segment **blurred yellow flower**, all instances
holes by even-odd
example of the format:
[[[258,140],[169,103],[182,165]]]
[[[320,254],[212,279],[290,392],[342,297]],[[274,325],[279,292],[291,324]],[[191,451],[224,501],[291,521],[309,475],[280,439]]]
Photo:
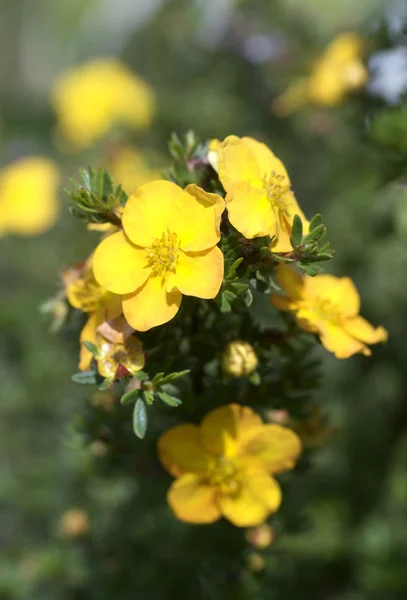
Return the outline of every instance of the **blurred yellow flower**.
[[[256,368],[258,364],[258,360],[253,347],[247,342],[239,340],[235,340],[227,345],[222,357],[222,367],[225,372],[235,377],[241,377],[250,375]]]
[[[313,71],[309,77],[300,80],[274,101],[273,108],[276,114],[284,116],[308,102],[321,105],[331,106],[340,103],[348,92],[361,88],[368,82],[368,72],[362,60],[364,44],[363,39],[355,32],[347,32],[336,37],[326,49],[316,64]]]
[[[287,296],[271,295],[272,303],[280,310],[294,312],[298,323],[305,331],[319,334],[321,342],[327,350],[334,353],[337,358],[347,358],[356,353],[362,353],[367,356],[371,355],[371,351],[366,344],[373,344],[387,341],[388,335],[383,327],[375,328],[359,315],[360,307],[360,298],[356,288],[351,280],[346,277],[340,278],[330,275],[320,275],[316,277],[303,276],[295,269],[287,265],[279,265],[277,269],[277,281]]]
[[[60,172],[56,165],[50,160],[44,157],[34,156],[20,159],[3,168],[0,172],[0,235],[7,233],[14,233],[27,236],[40,234],[52,228],[56,222],[59,212],[59,206],[57,192],[60,179]]]
[[[293,468],[301,450],[301,442],[294,432],[279,425],[263,423],[262,419],[248,407],[231,404],[211,411],[203,420],[200,426],[189,424],[177,426],[162,435],[158,443],[159,456],[163,465],[170,474],[177,478],[168,491],[167,500],[176,516],[181,520],[192,523],[211,523],[224,516],[236,526],[245,527],[258,525],[279,508],[281,501],[281,489],[272,475]]]
[[[210,194],[193,184],[183,190],[174,183],[167,181],[155,181],[141,186],[128,200],[123,213],[123,230],[103,240],[96,250],[93,262],[93,268],[96,279],[102,287],[116,294],[123,294],[123,312],[128,323],[137,331],[144,331],[167,322],[173,318],[179,309],[183,294],[205,299],[214,298],[219,291],[223,278],[224,262],[222,252],[216,245],[220,238],[220,221],[224,206],[223,198],[215,194]]]
[[[293,250],[290,241],[294,216],[299,215],[303,222],[304,233],[308,232],[308,222],[298,205],[291,187],[289,176],[283,164],[266,145],[249,137],[239,138],[235,136],[229,136],[221,143],[212,140],[209,157],[213,167],[217,166],[212,152],[217,152],[219,178],[226,191],[226,206],[231,224],[248,239],[265,236],[272,236],[271,249],[275,252],[288,252]]]
[[[154,109],[154,95],[151,87],[118,60],[107,58],[93,60],[63,73],[57,77],[53,85],[52,94],[52,101],[56,111],[60,133],[72,144],[79,148],[85,148],[104,135],[115,125],[125,125],[130,128],[139,129],[148,127],[152,120]]]
[[[160,170],[149,167],[143,155],[134,149],[126,146],[114,152],[109,162],[109,171],[116,186],[121,185],[126,194],[130,195],[141,186],[154,180],[160,179]]]
[[[83,342],[87,341],[97,345],[97,329],[104,321],[118,318],[122,314],[121,301],[121,297],[105,290],[98,284],[94,278],[91,264],[92,258],[84,265],[76,269],[67,270],[63,274],[63,279],[65,286],[65,291],[68,301],[72,307],[88,314],[88,319],[80,334],[80,355],[79,370],[84,371],[89,370],[93,357],[92,353],[84,346]]]

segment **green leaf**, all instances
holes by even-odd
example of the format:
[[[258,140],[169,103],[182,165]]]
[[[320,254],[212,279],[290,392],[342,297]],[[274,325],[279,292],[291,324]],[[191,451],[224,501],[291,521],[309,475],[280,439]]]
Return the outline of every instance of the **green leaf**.
[[[246,292],[248,288],[248,284],[244,283],[236,282],[235,283],[231,283],[229,287],[229,291],[231,291],[237,295],[240,295]]]
[[[97,375],[96,371],[85,371],[83,372],[79,372],[75,374],[72,376],[72,380],[77,383],[84,385],[93,385],[97,383]]]
[[[159,385],[162,386],[162,385],[170,383],[190,373],[189,369],[178,372],[174,372],[170,374],[169,374],[162,378]]]
[[[303,226],[302,221],[299,215],[296,214],[294,217],[292,227],[292,231],[290,239],[291,244],[294,249],[296,249],[301,243],[303,232]]]
[[[227,313],[231,312],[232,307],[231,306],[224,293],[223,294],[222,292],[221,297],[220,309],[222,313]]]
[[[314,229],[322,224],[322,216],[319,214],[317,214],[311,219],[309,227],[309,231],[313,231]]]
[[[318,241],[322,239],[322,238],[326,233],[326,229],[325,225],[322,224],[317,226],[304,238],[303,243],[307,243],[311,241]]]
[[[249,287],[244,294],[243,297],[244,304],[248,307],[250,307],[253,301],[253,295]]]
[[[137,389],[134,389],[127,392],[121,396],[120,403],[124,405],[133,402],[140,396],[141,390]]]
[[[152,405],[154,402],[154,392],[150,390],[143,390],[143,394],[145,402],[149,405]]]
[[[114,380],[114,378],[105,378],[101,385],[98,387],[99,391],[105,391],[111,388]]]
[[[96,345],[88,341],[84,341],[83,343],[85,347],[90,351],[93,356],[97,358],[99,353],[98,349]]]
[[[176,407],[182,404],[182,401],[178,398],[170,395],[165,392],[161,391],[158,394],[159,398],[166,404],[172,407]]]
[[[232,265],[228,268],[227,273],[225,278],[226,280],[230,279],[234,277],[237,269],[241,264],[243,262],[243,258],[241,256],[240,258],[236,259]]]
[[[137,379],[142,382],[143,381],[145,381],[149,379],[149,375],[143,371],[139,371],[133,376]]]
[[[153,387],[156,387],[160,385],[164,377],[164,373],[162,372],[160,372],[155,375],[151,383],[152,383]]]
[[[319,261],[323,262],[324,261],[328,261],[333,259],[333,254],[332,254],[328,252],[321,252],[315,255],[315,261]]]
[[[314,277],[321,273],[321,268],[315,266],[307,265],[303,265],[304,270],[306,271],[309,276]]]
[[[140,439],[144,439],[147,429],[148,421],[147,410],[146,406],[143,400],[140,397],[136,402],[134,407],[133,416],[133,430],[136,436]]]

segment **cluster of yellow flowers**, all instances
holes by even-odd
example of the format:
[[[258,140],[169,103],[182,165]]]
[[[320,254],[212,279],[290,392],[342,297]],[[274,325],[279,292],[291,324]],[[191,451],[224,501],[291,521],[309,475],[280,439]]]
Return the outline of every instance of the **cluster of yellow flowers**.
[[[253,139],[230,136],[222,142],[212,141],[209,159],[218,172],[226,193],[225,201],[220,195],[208,193],[193,183],[184,189],[169,181],[159,180],[140,186],[129,198],[121,214],[122,228],[111,226],[92,257],[93,280],[85,288],[92,291],[99,286],[98,294],[106,314],[99,316],[97,326],[106,319],[109,309],[108,301],[113,298],[117,315],[123,314],[130,328],[137,331],[146,331],[171,320],[177,313],[184,295],[207,299],[216,298],[222,284],[224,272],[224,257],[217,244],[221,237],[220,226],[223,211],[227,209],[229,221],[247,239],[269,236],[271,251],[282,253],[292,251],[290,239],[294,215],[301,216],[306,232],[309,225],[297,202],[285,167],[266,145]],[[342,359],[357,352],[370,353],[366,345],[386,340],[384,328],[375,329],[358,315],[360,302],[357,291],[349,279],[331,276],[305,277],[289,265],[280,265],[277,271],[279,284],[289,298],[272,295],[272,302],[277,308],[294,312],[301,327],[319,335],[324,346]],[[84,309],[76,303],[71,302],[74,307]]]
[[[170,181],[156,180],[137,187],[124,206],[114,211],[122,226],[108,224],[99,245],[86,263],[64,273],[66,295],[71,305],[89,316],[81,335],[80,370],[88,370],[94,356],[101,375],[111,380],[124,374],[134,374],[143,368],[145,359],[142,345],[134,333],[147,331],[173,319],[180,308],[183,295],[212,300],[219,293],[224,277],[224,256],[218,244],[221,239],[221,221],[227,215],[229,222],[244,239],[267,238],[271,252],[288,253],[292,250],[290,239],[295,215],[300,215],[305,233],[309,228],[309,223],[299,207],[284,165],[265,144],[251,138],[230,136],[223,141],[212,140],[207,160],[217,172],[226,193],[225,199],[192,183],[184,189]],[[292,468],[301,450],[300,438],[294,431],[280,424],[267,424],[249,407],[232,404],[215,409],[206,416],[199,427],[193,424],[180,425],[163,434],[157,446],[162,465],[176,478],[168,493],[168,502],[179,519],[193,523],[210,523],[223,516],[239,527],[257,526],[278,508],[281,501],[281,491],[273,475]],[[322,344],[340,359],[356,353],[371,354],[368,345],[385,340],[387,335],[382,327],[375,329],[359,315],[360,300],[354,285],[348,278],[337,278],[331,275],[305,276],[291,266],[280,264],[277,269],[277,280],[285,295],[271,294],[271,303],[280,310],[294,313],[300,327],[319,336]],[[258,359],[249,343],[242,341],[229,344],[223,356],[223,369],[233,376],[247,376],[257,368]]]

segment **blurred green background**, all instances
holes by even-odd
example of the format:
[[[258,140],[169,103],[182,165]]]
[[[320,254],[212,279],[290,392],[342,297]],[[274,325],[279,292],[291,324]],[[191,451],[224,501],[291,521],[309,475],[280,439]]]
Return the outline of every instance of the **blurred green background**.
[[[70,216],[61,192],[61,218],[53,230],[35,239],[8,235],[0,239],[0,546],[0,598],[15,600],[88,599],[167,598],[224,599],[233,587],[234,598],[338,600],[407,598],[407,354],[405,349],[407,292],[407,104],[402,105],[407,79],[407,2],[381,0],[157,0],[1,0],[0,5],[0,160],[2,166],[23,155],[42,153],[52,158],[62,167],[65,185],[81,165],[103,166],[105,153],[100,148],[65,154],[54,138],[55,117],[49,101],[51,81],[63,70],[96,56],[118,56],[154,88],[158,108],[151,128],[142,134],[127,133],[127,140],[161,166],[166,164],[166,142],[172,131],[183,133],[192,127],[202,139],[247,134],[267,142],[286,165],[301,206],[308,216],[321,211],[336,255],[330,269],[337,275],[351,275],[360,291],[364,317],[389,329],[389,344],[373,348],[373,356],[338,361],[321,348],[314,350],[323,360],[323,384],[316,397],[337,433],[313,458],[311,467],[301,481],[295,501],[299,507],[297,533],[282,533],[266,554],[266,568],[259,575],[250,575],[236,596],[233,564],[216,566],[216,552],[196,573],[188,544],[198,547],[208,532],[201,528],[185,535],[185,560],[178,566],[170,558],[173,536],[188,530],[170,528],[165,506],[155,513],[120,511],[136,484],[130,473],[112,475],[108,483],[92,469],[94,457],[75,431],[75,416],[86,401],[89,391],[71,382],[71,374],[76,371],[78,323],[70,321],[62,336],[52,335],[38,306],[54,294],[60,269],[86,257],[98,239]],[[372,81],[366,91],[333,108],[307,107],[288,118],[278,119],[271,112],[271,101],[299,76],[307,73],[316,57],[339,31],[355,29],[368,40]],[[104,551],[105,534],[113,528],[126,529],[131,525],[143,524],[134,558],[128,564],[129,582],[106,588],[103,570],[125,557]],[[60,516],[73,507],[84,508],[90,520],[90,532],[79,545],[61,534]],[[154,543],[163,545],[161,554],[150,547],[149,528],[153,519],[162,528]],[[90,547],[99,558],[87,560]],[[232,546],[240,533],[234,532],[229,542]]]

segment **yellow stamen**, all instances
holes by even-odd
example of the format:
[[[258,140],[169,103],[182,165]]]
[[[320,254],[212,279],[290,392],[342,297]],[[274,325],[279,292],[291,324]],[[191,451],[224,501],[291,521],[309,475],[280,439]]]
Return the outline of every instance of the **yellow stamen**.
[[[238,478],[238,470],[234,462],[223,457],[219,457],[214,464],[210,472],[209,477],[210,485],[217,487],[221,495],[236,496],[240,489],[240,484]]]
[[[318,316],[324,320],[328,320],[332,323],[337,323],[342,320],[342,316],[341,312],[339,308],[335,303],[330,300],[325,298],[317,298],[315,302],[314,309]]]
[[[166,232],[168,233],[163,233],[160,239],[156,238],[150,248],[147,250],[148,254],[149,265],[156,274],[166,277],[170,272],[175,272],[178,260],[179,252],[179,241],[176,233]]]
[[[288,210],[286,201],[285,200],[285,195],[291,190],[291,186],[290,182],[286,176],[282,174],[278,174],[276,171],[272,171],[269,175],[265,175],[263,179],[263,184],[270,200],[281,211],[286,214]]]

